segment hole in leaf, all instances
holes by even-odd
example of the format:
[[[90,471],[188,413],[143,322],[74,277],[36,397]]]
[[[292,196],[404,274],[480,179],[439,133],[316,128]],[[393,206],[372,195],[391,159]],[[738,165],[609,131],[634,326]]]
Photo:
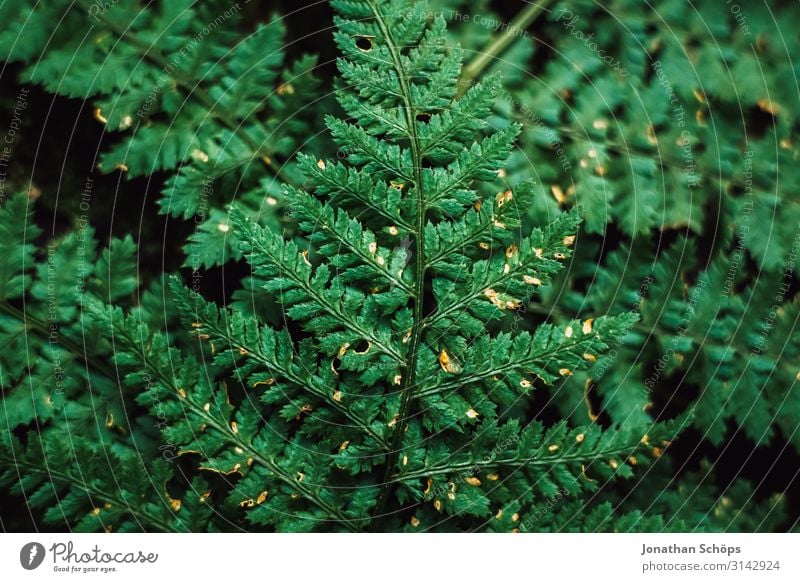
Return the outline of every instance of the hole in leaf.
[[[370,348],[370,342],[366,340],[360,340],[351,346],[353,351],[359,354],[363,354],[367,352]]]
[[[355,41],[356,47],[365,52],[368,52],[372,50],[372,39],[364,36],[359,36],[361,37],[356,37]]]
[[[418,122],[427,124],[430,120],[431,118],[431,114],[426,112],[421,112],[416,115],[416,118]]]

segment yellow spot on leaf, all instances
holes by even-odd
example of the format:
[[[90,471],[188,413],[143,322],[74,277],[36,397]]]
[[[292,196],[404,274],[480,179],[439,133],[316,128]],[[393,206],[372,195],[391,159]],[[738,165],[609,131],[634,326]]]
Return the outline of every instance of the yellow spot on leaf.
[[[765,98],[760,98],[757,102],[758,107],[762,110],[774,116],[780,114],[780,107],[775,103],[769,99]]]
[[[556,201],[560,204],[566,202],[566,197],[562,189],[559,185],[551,185],[551,192]]]
[[[513,194],[511,190],[507,190],[504,192],[498,193],[496,197],[496,204],[498,208],[503,206],[505,203],[510,202],[513,198]]]
[[[460,372],[461,368],[457,361],[453,357],[449,355],[446,349],[442,349],[439,355],[439,363],[443,371],[454,374]]]

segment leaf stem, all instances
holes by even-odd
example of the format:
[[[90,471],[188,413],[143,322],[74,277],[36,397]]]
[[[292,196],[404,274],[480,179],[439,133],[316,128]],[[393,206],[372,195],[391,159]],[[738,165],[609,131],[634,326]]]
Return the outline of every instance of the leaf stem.
[[[402,59],[393,39],[391,31],[380,10],[372,0],[366,0],[386,41],[400,85],[404,112],[410,140],[416,196],[416,221],[412,234],[415,240],[415,266],[413,324],[403,375],[400,404],[390,450],[385,461],[384,474],[374,514],[378,521],[385,513],[393,487],[391,478],[401,450],[403,437],[408,423],[409,409],[416,382],[416,368],[424,323],[423,300],[425,285],[426,262],[424,244],[426,204],[422,175],[422,159],[420,142],[418,137],[413,103],[407,75],[402,63]]]
[[[473,462],[462,462],[449,465],[444,465],[413,471],[399,475],[393,476],[395,482],[401,482],[473,469],[477,472],[481,470],[505,467],[521,468],[543,466],[549,467],[557,464],[581,462],[591,462],[601,459],[624,455],[628,456],[635,451],[643,448],[643,444],[633,444],[629,446],[586,452],[580,452],[559,456],[548,456],[520,458],[516,457],[504,459],[478,460]]]
[[[538,0],[538,3],[530,3],[527,7],[520,11],[507,27],[493,39],[490,45],[465,67],[459,85],[459,95],[463,94],[480,76],[509,46],[524,31],[540,16],[552,0]]]

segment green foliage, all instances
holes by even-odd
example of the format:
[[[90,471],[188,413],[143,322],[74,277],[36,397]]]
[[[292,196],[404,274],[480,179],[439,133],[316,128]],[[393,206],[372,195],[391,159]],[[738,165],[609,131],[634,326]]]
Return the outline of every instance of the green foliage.
[[[493,32],[455,17],[461,11],[491,13],[490,2],[333,0],[338,78],[333,82],[337,107],[320,101],[314,56],[288,60],[281,17],[250,27],[247,8],[220,3],[118,1],[108,10],[87,2],[8,2],[1,7],[0,53],[46,91],[91,102],[111,141],[100,158],[99,170],[163,180],[159,212],[196,225],[184,244],[191,289],[180,274],[143,276],[131,234],[100,245],[86,221],[43,242],[28,197],[19,194],[0,203],[0,364],[4,426],[0,427],[0,486],[49,526],[89,531],[774,531],[786,527],[787,503],[743,478],[724,484],[707,460],[734,438],[746,438],[757,451],[789,441],[800,452],[796,278],[798,207],[791,185],[795,122],[788,82],[775,70],[762,77],[754,53],[777,60],[777,48],[765,39],[752,46],[726,8],[709,1],[692,14],[668,0],[654,12],[632,1],[558,3],[536,23],[553,48],[520,33],[491,68],[462,67],[463,54],[482,54]],[[198,283],[220,265],[236,280],[221,291]],[[725,46],[698,43],[708,20]],[[612,64],[585,42],[590,26]],[[626,13],[627,34],[620,34],[614,12]],[[753,20],[752,31],[763,36],[767,24]],[[773,122],[755,130],[763,113]]]
[[[193,220],[200,225],[186,248],[187,264],[195,269],[220,264],[236,254],[235,243],[218,235],[218,210],[233,198],[257,211],[267,195],[273,208],[280,202],[280,178],[291,179],[294,167],[282,165],[312,130],[313,108],[303,115],[304,104],[312,99],[319,85],[311,73],[317,60],[307,55],[290,64],[285,62],[283,24],[276,18],[241,37],[233,32],[243,23],[244,7],[237,3],[179,1],[158,4],[158,8],[144,9],[138,1],[126,0],[112,3],[55,1],[44,7],[40,3],[22,0],[2,4],[0,18],[11,25],[0,38],[0,52],[8,60],[26,63],[23,80],[41,84],[53,93],[94,101],[94,118],[104,124],[112,143],[100,157],[99,167],[103,172],[123,171],[129,179],[164,171],[171,173],[158,200],[162,213]],[[15,36],[18,30],[25,30],[25,43]],[[275,216],[262,216],[262,220],[275,220]]]
[[[556,43],[553,49],[519,34],[509,52],[486,69],[504,74],[507,88],[494,105],[497,123],[510,119],[524,123],[520,148],[504,167],[509,180],[518,179],[533,163],[541,177],[527,217],[534,223],[580,202],[584,218],[572,266],[528,308],[563,322],[589,314],[617,314],[636,310],[642,318],[613,356],[601,357],[588,372],[575,374],[555,396],[562,412],[578,422],[603,415],[625,426],[645,426],[669,403],[695,404],[694,424],[713,445],[722,445],[736,426],[758,446],[790,441],[798,451],[799,402],[797,398],[797,298],[794,289],[800,210],[795,184],[797,112],[793,77],[777,64],[798,49],[795,39],[779,42],[775,24],[796,18],[796,6],[777,6],[775,19],[755,7],[737,16],[728,6],[710,1],[694,3],[690,10],[683,2],[667,0],[656,6],[621,0],[602,5],[584,1],[556,2],[542,19],[539,35]],[[433,2],[458,23],[454,35],[470,50],[485,46],[480,25],[463,23],[454,15],[474,10],[464,2]],[[514,66],[514,56],[544,63],[529,70]]]
[[[77,431],[92,427],[98,418],[110,429],[126,432],[126,427],[118,425],[125,417],[123,402],[119,398],[113,373],[107,363],[113,349],[91,324],[81,317],[82,305],[89,299],[111,301],[121,305],[130,305],[133,292],[138,289],[134,262],[135,245],[131,237],[113,240],[108,248],[98,251],[93,231],[89,226],[48,242],[46,248],[36,249],[34,242],[41,230],[31,222],[32,204],[23,194],[8,199],[0,208],[0,220],[7,235],[0,262],[6,283],[0,307],[0,367],[3,396],[3,428],[9,430],[35,422],[44,422],[58,418],[68,419]]]

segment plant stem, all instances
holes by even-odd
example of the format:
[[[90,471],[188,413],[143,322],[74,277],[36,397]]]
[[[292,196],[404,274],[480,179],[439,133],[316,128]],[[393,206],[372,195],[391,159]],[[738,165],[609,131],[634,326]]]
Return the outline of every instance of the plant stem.
[[[403,66],[401,56],[392,38],[392,34],[379,9],[369,0],[369,5],[375,17],[377,24],[386,40],[400,85],[412,156],[416,201],[416,220],[412,234],[415,240],[415,266],[413,324],[407,358],[405,362],[401,391],[401,400],[390,449],[385,462],[384,474],[374,515],[376,520],[374,527],[385,514],[389,499],[394,488],[391,479],[401,451],[403,438],[408,422],[410,404],[416,384],[416,368],[424,324],[423,301],[425,283],[426,263],[424,243],[426,204],[422,175],[422,157],[408,77]]]
[[[505,30],[494,38],[490,45],[464,68],[459,86],[459,95],[464,93],[483,72],[489,66],[507,49],[509,45],[539,17],[552,0],[538,0],[538,3],[530,3],[527,7],[520,11]]]

